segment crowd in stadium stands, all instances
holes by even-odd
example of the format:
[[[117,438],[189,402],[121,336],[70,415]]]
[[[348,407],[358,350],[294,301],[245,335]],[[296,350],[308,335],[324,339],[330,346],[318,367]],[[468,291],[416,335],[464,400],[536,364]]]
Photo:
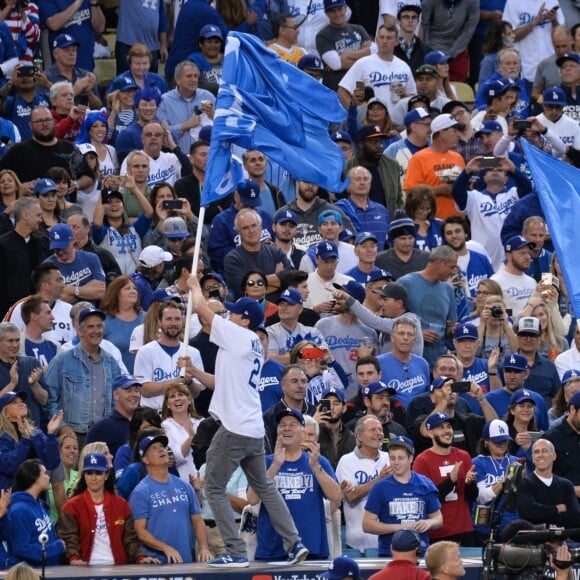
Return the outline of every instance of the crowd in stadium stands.
[[[442,540],[481,547],[494,526],[500,533],[514,520],[577,528],[580,515],[580,326],[550,234],[523,145],[525,141],[566,164],[580,167],[580,3],[569,0],[315,0],[0,0],[0,320],[0,568],[19,563],[93,565],[205,562],[214,567],[246,567],[249,560],[330,559],[346,551],[358,557],[418,553]],[[346,111],[344,124],[328,126],[330,145],[343,151],[346,191],[332,191],[298,179],[259,150],[232,149],[244,172],[232,192],[200,211],[228,31],[252,34],[278,55],[335,92]],[[507,484],[514,462],[522,467],[515,502]],[[104,61],[116,68],[109,78],[98,78]],[[198,262],[193,264],[197,234],[202,239]],[[438,552],[455,557],[455,543]],[[496,510],[502,521],[481,517]]]

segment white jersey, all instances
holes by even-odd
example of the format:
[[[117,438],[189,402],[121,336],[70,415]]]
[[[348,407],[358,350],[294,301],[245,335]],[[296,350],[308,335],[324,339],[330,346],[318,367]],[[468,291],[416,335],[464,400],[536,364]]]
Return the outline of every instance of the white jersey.
[[[288,8],[291,15],[299,26],[298,31],[297,45],[304,48],[307,53],[314,54],[320,56],[316,47],[316,36],[323,28],[329,24],[329,19],[325,12],[323,0],[287,0]],[[351,10],[347,7],[347,21],[350,16]]]
[[[165,182],[173,185],[181,176],[181,164],[175,153],[165,152],[161,152],[158,158],[154,159],[147,155],[149,162],[149,173],[147,179],[147,183],[149,187],[153,187],[156,183]],[[126,175],[127,171],[127,158],[125,158],[121,167],[120,175]],[[145,155],[146,153],[142,151]]]
[[[75,335],[71,322],[70,311],[73,306],[59,299],[52,306],[52,312],[54,316],[53,329],[42,334],[42,337],[60,346],[71,340]],[[22,303],[28,298],[24,298],[16,304],[10,314],[10,318],[6,317],[4,321],[14,323],[22,333],[25,329],[25,325],[21,315],[21,309]]]
[[[504,222],[515,204],[519,199],[516,186],[504,192],[501,192],[494,196],[486,194],[474,189],[467,192],[467,204],[463,212],[469,219],[471,223],[471,233],[472,239],[480,243],[489,255],[494,271],[498,271],[505,258],[505,254],[500,234]]]
[[[336,271],[343,274],[352,269],[357,267],[358,263],[358,259],[354,252],[354,245],[341,241],[337,243],[339,257]],[[311,254],[307,251],[302,258],[299,267],[300,270],[310,273],[316,269],[316,264],[313,260]]]
[[[363,81],[365,85],[373,88],[375,95],[386,103],[391,116],[393,115],[395,103],[392,99],[391,88],[391,81],[398,81],[406,86],[406,94],[416,94],[416,84],[410,67],[402,60],[394,55],[391,61],[384,60],[375,54],[361,58],[355,62],[340,81],[339,86],[345,89],[352,95],[356,87],[356,81]]]
[[[211,416],[222,423],[225,429],[237,435],[261,439],[265,434],[260,397],[258,391],[264,357],[264,351],[258,336],[253,332],[219,316],[213,316],[210,340],[219,347],[215,362],[215,386],[209,409]]]
[[[144,325],[142,323],[133,329],[130,338],[129,351],[134,354],[143,346],[144,340]],[[197,335],[201,329],[201,324],[198,315],[194,313],[190,318],[189,339],[191,339]]]
[[[512,310],[512,318],[515,319],[518,317],[521,310],[526,304],[537,286],[537,282],[533,278],[526,274],[518,275],[513,275],[502,268],[490,278],[497,282],[502,289],[506,308]]]
[[[554,362],[560,378],[561,380],[566,370],[576,370],[580,369],[580,354],[573,341],[571,347],[557,356]]]
[[[181,345],[171,356],[156,340],[149,343],[140,348],[136,354],[134,368],[134,375],[141,383],[154,382],[160,382],[178,378],[180,374],[180,370],[177,366],[178,359],[181,355],[182,351]],[[141,400],[141,406],[153,408],[157,410],[161,410],[164,398],[164,394],[148,397],[142,395]],[[199,351],[191,346],[187,346],[187,354],[191,359],[193,365],[203,370],[203,363]]]
[[[106,339],[103,339],[100,344],[100,348],[101,348],[111,356],[117,363],[119,367],[122,374],[130,374],[123,361],[121,352],[114,344]],[[74,339],[66,343],[61,346],[61,350],[64,352],[70,350],[79,344],[78,339],[75,334]]]
[[[535,26],[523,39],[516,42],[514,46],[519,52],[521,60],[522,77],[530,82],[534,81],[536,69],[540,62],[554,53],[551,37],[552,31],[552,23],[547,20]],[[509,22],[514,30],[532,22],[542,7],[547,11],[551,10],[555,6],[559,7],[558,0],[507,0],[503,13],[502,20]],[[556,14],[558,25],[566,24],[561,10],[557,10]]]
[[[94,212],[101,194],[100,183],[95,182],[92,189],[87,192],[81,190],[77,190],[77,202],[81,207],[83,213],[91,223],[93,222]]]
[[[540,122],[560,138],[565,145],[576,149],[580,149],[580,124],[575,120],[564,113],[557,122],[553,122],[547,119],[543,113],[537,116],[537,118]]]
[[[357,448],[355,450],[341,457],[336,468],[336,476],[339,483],[346,480],[357,486],[363,485],[372,480],[377,478],[382,468],[389,465],[388,453],[379,450],[379,458],[375,460],[363,456]],[[343,505],[346,528],[346,541],[348,545],[359,550],[374,549],[378,548],[378,535],[362,532],[362,523],[368,495],[353,503],[344,500]]]

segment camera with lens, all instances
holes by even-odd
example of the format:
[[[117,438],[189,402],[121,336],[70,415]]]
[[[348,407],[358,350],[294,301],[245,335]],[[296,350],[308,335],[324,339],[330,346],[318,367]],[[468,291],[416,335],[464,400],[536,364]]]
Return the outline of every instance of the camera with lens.
[[[500,306],[495,306],[491,308],[491,316],[495,318],[503,318],[504,316],[504,311],[502,307]]]

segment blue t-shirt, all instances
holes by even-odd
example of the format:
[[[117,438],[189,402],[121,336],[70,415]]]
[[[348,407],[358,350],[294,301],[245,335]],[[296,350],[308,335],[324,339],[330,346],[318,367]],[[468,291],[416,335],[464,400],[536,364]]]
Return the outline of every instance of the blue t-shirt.
[[[442,234],[443,221],[437,217],[430,220],[426,236],[419,235],[418,226],[416,226],[414,248],[424,251],[429,251],[439,246],[443,245],[443,232]]]
[[[168,33],[168,23],[165,8],[165,3],[161,0],[151,0],[147,1],[139,0],[123,0],[119,5],[119,13],[117,35],[117,41],[125,44],[131,46],[136,43],[141,43],[148,47],[152,52],[159,51],[159,33]]]
[[[132,374],[135,360],[135,354],[129,351],[131,335],[134,329],[141,324],[142,324],[145,316],[143,311],[140,311],[135,320],[128,322],[112,316],[107,316],[105,320],[105,331],[104,338],[114,343],[117,348],[121,351],[123,361],[130,374]]]
[[[427,519],[428,515],[441,509],[437,488],[429,478],[413,472],[410,481],[404,484],[399,482],[392,475],[379,482],[371,489],[365,508],[369,512],[375,514],[381,523],[392,524],[412,523]],[[392,557],[390,546],[392,538],[392,534],[379,535],[379,557]],[[429,532],[423,532],[420,537],[427,547],[429,543]]]
[[[80,8],[69,20],[66,24],[56,31],[49,31],[49,44],[51,47],[55,37],[61,34],[68,34],[74,37],[79,44],[77,52],[77,60],[76,65],[80,68],[90,71],[94,71],[95,66],[93,57],[94,45],[94,35],[91,22],[91,10],[89,0],[84,0]],[[41,24],[46,26],[46,20],[51,17],[66,10],[71,4],[70,0],[43,0],[38,3]]]
[[[470,298],[475,298],[476,296],[477,288],[481,280],[489,278],[495,273],[488,257],[483,254],[469,250],[469,260],[466,272],[462,270],[462,274],[466,277]]]
[[[180,553],[184,563],[192,563],[193,532],[191,520],[191,516],[198,514],[202,511],[192,486],[173,475],[169,474],[169,480],[165,482],[159,482],[147,476],[136,486],[129,498],[129,503],[134,520],[147,520],[147,530],[154,535],[156,539],[170,545]],[[143,551],[148,555],[160,559],[162,564],[167,563],[166,555],[142,545]]]
[[[41,367],[47,367],[50,362],[57,354],[57,345],[49,340],[42,340],[41,342],[35,341],[25,338],[24,341],[24,352],[26,356],[35,358]]]
[[[512,394],[504,388],[502,388],[491,392],[486,395],[486,398],[495,411],[498,417],[501,418],[505,417],[508,411]],[[539,430],[545,431],[549,428],[549,424],[546,407],[542,396],[533,391],[530,391],[535,403],[535,418],[536,424]]]
[[[475,383],[480,386],[484,394],[487,394],[490,390],[488,370],[488,363],[487,359],[477,358],[477,356],[469,367],[464,366],[462,380],[468,380]],[[479,403],[475,398],[461,392],[461,397],[466,401],[473,413],[483,416],[483,412]]]
[[[281,376],[284,366],[276,360],[270,359],[265,361],[262,367],[260,380],[258,388],[262,410],[264,412],[271,407],[279,402],[283,398],[283,393],[280,384]]]
[[[39,107],[51,107],[49,96],[44,91],[38,91],[30,103],[26,101],[18,94],[7,97],[3,116],[12,122],[18,129],[23,141],[32,137],[32,131],[29,125],[30,121],[30,115],[32,110]]]
[[[411,358],[408,363],[403,363],[391,353],[386,353],[377,357],[380,364],[382,376],[382,380],[387,386],[396,390],[396,399],[401,402],[405,410],[414,397],[427,391],[430,384],[430,380],[429,367],[425,359],[415,354],[411,354]]]
[[[74,261],[70,263],[62,263],[58,261],[54,255],[48,257],[45,262],[53,263],[57,266],[63,277],[66,285],[76,286],[81,287],[92,280],[105,281],[105,275],[100,261],[96,254],[80,250],[76,250],[76,255]]]
[[[326,520],[323,502],[324,494],[309,465],[309,456],[307,452],[303,452],[298,460],[283,463],[273,481],[287,505],[303,544],[307,547],[311,554],[323,559],[329,558],[329,551],[328,540],[326,530]],[[258,518],[256,559],[263,560],[286,558],[288,552],[284,548],[281,537],[277,534],[272,525],[266,509],[262,503]],[[326,473],[336,481],[336,477],[328,460],[320,455],[319,463]],[[273,454],[265,457],[267,470],[273,462]]]

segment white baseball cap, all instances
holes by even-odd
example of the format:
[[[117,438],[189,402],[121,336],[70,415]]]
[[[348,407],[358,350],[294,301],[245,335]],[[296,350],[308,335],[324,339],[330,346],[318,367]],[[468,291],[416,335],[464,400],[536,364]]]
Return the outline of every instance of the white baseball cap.
[[[165,251],[161,248],[155,245],[151,245],[143,249],[139,256],[139,261],[141,265],[148,267],[154,267],[164,262],[170,262],[173,258],[171,253]]]
[[[450,114],[441,114],[434,118],[431,124],[431,128],[432,134],[454,127],[460,130],[464,129],[464,125],[460,123]]]

